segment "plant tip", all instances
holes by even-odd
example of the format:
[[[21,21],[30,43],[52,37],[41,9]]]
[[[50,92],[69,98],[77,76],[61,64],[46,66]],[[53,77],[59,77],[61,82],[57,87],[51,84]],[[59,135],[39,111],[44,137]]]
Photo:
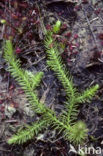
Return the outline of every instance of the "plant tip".
[[[2,24],[6,24],[6,20],[5,19],[1,19],[0,22]]]
[[[97,84],[96,83],[96,88],[99,89],[99,85]]]
[[[54,34],[55,33],[58,33],[60,30],[61,25],[61,21],[59,19],[54,26],[53,29]]]

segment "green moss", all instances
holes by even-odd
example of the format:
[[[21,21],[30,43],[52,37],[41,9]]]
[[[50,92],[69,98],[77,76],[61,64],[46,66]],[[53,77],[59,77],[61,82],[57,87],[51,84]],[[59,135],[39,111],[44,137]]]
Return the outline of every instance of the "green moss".
[[[52,31],[47,32],[45,39],[45,45],[48,58],[47,63],[50,68],[55,72],[59,80],[62,84],[66,93],[67,97],[67,101],[65,105],[66,109],[57,117],[55,112],[48,108],[45,104],[41,103],[35,91],[36,88],[39,84],[42,78],[43,74],[42,72],[38,72],[37,74],[33,75],[31,72],[25,71],[20,67],[20,62],[16,57],[14,54],[14,51],[12,46],[12,42],[9,40],[6,41],[4,51],[4,57],[6,61],[8,64],[8,70],[15,79],[20,85],[22,87],[26,94],[31,107],[35,112],[36,113],[41,115],[40,119],[31,125],[28,125],[25,129],[20,131],[9,139],[8,142],[10,144],[14,143],[19,144],[26,142],[28,140],[33,138],[33,136],[38,134],[42,130],[46,128],[51,125],[54,129],[58,129],[58,133],[62,132],[64,138],[76,144],[80,143],[80,144],[86,139],[88,130],[87,129],[86,124],[82,121],[73,122],[77,120],[78,111],[78,105],[81,103],[90,101],[95,94],[99,86],[97,85],[94,86],[89,89],[85,90],[82,94],[78,93],[77,89],[74,86],[71,75],[68,73],[65,67],[59,54],[58,48],[58,44],[60,44],[53,40],[53,33],[57,33],[60,29],[61,23],[60,21],[57,21],[56,25],[53,27]]]

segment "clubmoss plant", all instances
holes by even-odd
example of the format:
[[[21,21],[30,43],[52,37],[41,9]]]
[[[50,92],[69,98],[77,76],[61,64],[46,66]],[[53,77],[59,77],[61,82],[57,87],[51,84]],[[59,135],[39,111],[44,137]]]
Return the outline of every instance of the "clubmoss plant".
[[[55,33],[60,31],[61,22],[59,21],[57,21],[55,25],[52,30],[53,31],[48,31],[45,39],[45,43],[46,51],[48,56],[48,60],[47,63],[50,68],[55,72],[58,78],[62,84],[66,92],[67,98],[67,102],[65,102],[66,106],[66,111],[63,111],[61,117],[65,122],[66,120],[65,124],[67,124],[77,119],[78,111],[78,106],[80,103],[89,102],[95,94],[99,86],[97,85],[94,86],[89,89],[87,88],[81,95],[74,86],[73,81],[73,79],[69,72],[67,70],[64,64],[63,63],[58,50],[59,45],[54,39],[54,31]],[[56,27],[56,32],[55,30]]]
[[[67,96],[67,101],[65,105],[66,107],[64,111],[58,116],[57,117],[56,113],[46,106],[45,104],[41,103],[35,91],[36,87],[38,86],[43,75],[43,73],[39,72],[35,75],[34,76],[31,72],[25,71],[20,67],[20,62],[16,57],[14,54],[14,51],[12,46],[12,42],[10,40],[6,40],[4,51],[4,57],[6,61],[7,63],[8,61],[8,70],[15,79],[20,85],[22,87],[26,94],[31,107],[34,111],[35,113],[40,114],[40,119],[31,125],[27,125],[23,130],[19,131],[8,140],[9,145],[10,144],[14,143],[19,144],[23,143],[33,138],[34,135],[36,135],[42,130],[50,126],[53,128],[58,130],[58,133],[62,133],[65,139],[66,139],[76,144],[80,143],[80,144],[86,139],[88,130],[87,131],[86,124],[82,121],[75,121],[77,120],[78,110],[78,104],[87,101],[91,100],[94,95],[99,87],[100,86],[96,85],[85,91],[81,94],[79,94],[73,83],[72,78],[68,73],[66,70],[65,65],[63,65],[63,63],[59,54],[58,48],[59,44],[54,40],[53,35],[59,32],[61,24],[62,23],[58,20],[55,26],[54,26],[52,30],[47,32],[45,39],[45,43],[46,50],[48,57],[48,62],[47,60],[48,65],[56,74],[58,78],[62,84],[66,92]]]

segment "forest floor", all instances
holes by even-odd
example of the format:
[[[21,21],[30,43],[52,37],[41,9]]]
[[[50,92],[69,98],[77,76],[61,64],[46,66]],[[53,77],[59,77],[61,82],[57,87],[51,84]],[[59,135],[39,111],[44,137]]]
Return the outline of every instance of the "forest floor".
[[[35,121],[35,115],[33,111],[29,109],[29,104],[23,91],[17,83],[10,75],[7,71],[7,65],[3,57],[3,41],[9,38],[13,38],[13,43],[15,47],[15,52],[17,56],[21,61],[21,65],[24,69],[32,71],[34,73],[38,71],[43,71],[44,75],[42,82],[38,88],[38,92],[40,100],[46,103],[47,106],[56,110],[58,114],[63,108],[63,103],[65,99],[65,95],[64,90],[61,84],[57,79],[54,73],[47,66],[46,61],[46,57],[45,48],[43,43],[45,34],[45,29],[49,29],[51,25],[55,24],[58,19],[62,22],[62,31],[60,34],[60,38],[63,43],[66,42],[65,50],[61,52],[61,56],[68,70],[73,77],[74,83],[81,93],[85,89],[95,84],[99,84],[100,87],[98,92],[91,102],[80,105],[80,112],[77,118],[84,120],[89,130],[88,138],[85,144],[89,147],[92,146],[96,149],[97,147],[101,147],[101,154],[98,154],[98,156],[103,156],[103,0],[56,0],[14,0],[16,1],[8,0],[0,0],[0,20],[4,19],[7,21],[7,25],[1,23],[0,26],[0,156],[73,156],[78,154],[71,152],[69,153],[70,148],[78,149],[67,141],[64,140],[61,136],[57,136],[55,130],[47,129],[34,138],[30,141],[22,145],[7,145],[7,139],[11,136],[16,133],[17,129],[24,127],[25,123],[30,123]],[[94,154],[86,154],[91,156]]]

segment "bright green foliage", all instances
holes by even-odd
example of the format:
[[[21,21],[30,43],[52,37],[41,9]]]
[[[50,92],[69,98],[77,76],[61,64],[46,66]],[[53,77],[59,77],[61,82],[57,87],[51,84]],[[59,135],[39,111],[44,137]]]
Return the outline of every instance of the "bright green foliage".
[[[45,43],[46,51],[48,56],[48,60],[47,62],[49,66],[56,74],[58,78],[62,84],[66,92],[67,96],[67,101],[65,105],[65,110],[61,112],[61,114],[57,117],[55,112],[44,105],[46,104],[40,103],[40,102],[35,91],[36,87],[38,86],[43,75],[42,71],[36,74],[35,75],[28,71],[24,71],[20,66],[20,62],[16,57],[14,54],[12,44],[10,40],[7,40],[5,46],[4,53],[4,57],[7,62],[8,62],[9,66],[8,70],[12,73],[11,74],[16,80],[24,90],[30,103],[30,105],[35,112],[36,113],[41,115],[40,120],[28,126],[23,130],[19,131],[16,135],[12,136],[8,141],[9,144],[15,143],[20,144],[25,142],[30,139],[32,139],[34,135],[36,135],[42,130],[51,125],[53,128],[58,130],[58,133],[62,132],[65,139],[71,141],[76,144],[81,143],[84,141],[87,136],[88,129],[87,131],[86,124],[82,121],[80,121],[76,122],[78,113],[78,107],[79,103],[85,102],[91,100],[94,95],[99,87],[98,85],[95,86],[88,89],[81,94],[79,94],[73,83],[72,78],[68,72],[66,70],[65,66],[64,66],[58,51],[58,44],[53,38],[53,33],[59,32],[60,28],[61,22],[58,21],[54,27],[53,26],[52,32],[47,32]]]
[[[37,121],[36,126],[34,123],[32,127],[30,126],[26,129],[19,132],[11,138],[8,141],[9,144],[13,143],[17,143],[18,144],[26,142],[28,140],[33,137],[33,134],[35,134],[39,133],[39,130],[41,130],[48,125],[52,125],[55,129],[59,129],[59,133],[61,131],[68,133],[69,133],[70,129],[70,127],[69,125],[67,126],[63,123],[56,117],[55,112],[54,112],[48,108],[43,104],[39,102],[39,100],[35,92],[34,88],[39,85],[36,83],[40,82],[41,76],[40,72],[39,74],[38,72],[38,77],[34,75],[31,73],[27,71],[26,72],[20,68],[20,61],[16,59],[16,57],[13,52],[12,44],[10,40],[7,40],[5,46],[4,52],[5,52],[4,56],[5,60],[9,63],[9,67],[8,69],[11,73],[11,74],[19,83],[24,90],[27,96],[28,100],[30,103],[32,107],[36,113],[40,113],[42,119],[39,124]],[[32,86],[32,82],[35,81],[34,83],[35,84],[33,88]],[[31,131],[34,131],[34,133],[29,133],[29,131],[31,128]],[[43,123],[45,124],[43,126],[42,122]],[[27,135],[29,134],[30,136]],[[31,79],[31,83],[30,81]],[[35,77],[35,80],[34,79]],[[43,122],[42,121],[43,119]]]
[[[38,100],[36,93],[35,94],[33,93],[35,88],[38,86],[43,75],[43,74],[44,73],[40,72],[35,75],[32,74],[32,73],[25,71],[20,68],[20,62],[16,57],[13,52],[12,44],[10,40],[8,40],[6,41],[5,52],[4,57],[9,64],[8,71],[10,71],[12,76],[13,76],[20,85],[25,92],[27,96],[29,101],[31,104],[32,109],[35,109],[35,112],[40,113],[44,112],[45,111],[44,106],[45,105],[40,104],[40,102]],[[38,107],[39,105],[39,109]]]
[[[47,63],[50,68],[55,72],[58,78],[61,82],[66,92],[67,96],[67,102],[65,102],[66,110],[67,111],[62,111],[62,114],[60,115],[61,121],[67,125],[69,124],[74,126],[73,127],[73,128],[76,127],[78,128],[77,131],[78,133],[76,135],[78,134],[77,140],[80,140],[78,142],[81,140],[83,140],[83,134],[85,139],[87,130],[85,124],[82,122],[79,123],[79,122],[73,125],[73,122],[76,120],[77,120],[77,116],[79,111],[78,110],[78,105],[81,103],[85,102],[89,102],[95,94],[99,87],[99,85],[96,85],[90,88],[91,89],[87,89],[81,94],[79,94],[77,90],[74,86],[72,79],[72,77],[70,75],[66,70],[65,66],[62,61],[58,50],[59,45],[58,44],[55,40],[54,42],[53,34],[55,32],[51,31],[53,32],[48,31],[46,36],[45,43],[46,51],[48,56],[48,60]],[[80,134],[79,129],[79,128],[78,124],[79,124],[82,123],[83,129],[83,133]],[[75,139],[71,137],[74,137],[73,131],[72,130],[72,135],[68,135],[70,139],[71,140],[75,142],[76,138]],[[56,27],[58,33],[60,29],[60,23],[59,26],[56,22]]]
[[[58,33],[60,30],[61,22],[58,20],[55,25],[54,25],[52,30],[54,34],[55,33]]]
[[[90,101],[95,94],[97,90],[99,87],[100,86],[96,85],[92,87],[91,88],[86,90],[81,94],[78,93],[76,88],[75,88],[73,83],[72,78],[68,72],[66,70],[65,66],[62,61],[58,50],[58,43],[53,41],[53,32],[48,32],[46,36],[45,42],[45,46],[47,50],[46,51],[48,56],[48,60],[47,63],[50,68],[55,72],[58,78],[61,82],[65,90],[67,95],[67,100],[66,105],[67,113],[65,110],[61,116],[63,122],[64,120],[67,124],[77,119],[78,111],[78,107],[79,103],[87,102]],[[58,29],[57,33],[60,29],[60,23],[59,26],[56,22],[56,28],[58,28]]]
[[[65,105],[66,103],[66,107],[68,111],[69,112],[65,112],[64,116],[65,114],[67,116],[67,120],[66,123],[68,120],[69,123],[77,119],[78,111],[79,113],[78,109],[78,105],[81,103],[86,102],[90,102],[90,101],[92,98],[96,93],[99,87],[99,85],[94,85],[96,86],[92,86],[90,89],[86,89],[83,93],[79,95],[79,93],[77,97],[75,95],[75,101],[74,99],[69,102],[71,103],[66,102]],[[62,115],[63,117],[63,114]],[[64,118],[65,120],[65,117]]]
[[[31,125],[26,125],[26,128],[22,130],[18,131],[18,133],[14,135],[8,140],[8,144],[13,144],[14,143],[19,144],[24,143],[28,140],[33,139],[34,136],[38,134],[38,132],[39,132],[48,125],[46,124],[48,123],[44,123],[46,122],[42,120],[38,122],[35,122]]]
[[[4,55],[6,56],[4,56],[7,61],[8,59],[9,66],[8,70],[9,70],[14,78],[18,81],[21,86],[25,88],[25,87],[29,86],[27,87],[32,87],[32,89],[35,89],[39,84],[43,76],[43,72],[38,72],[38,73],[34,75],[35,74],[31,74],[33,73],[29,71],[24,71],[24,70],[20,68],[20,60],[16,59],[16,56],[14,54],[13,48],[10,40],[7,40],[5,46],[6,44],[5,48],[5,52]],[[16,69],[14,70],[12,70],[12,69],[13,66],[13,69]],[[26,84],[27,86],[24,85]]]
[[[81,141],[81,143],[86,139],[88,130],[85,123],[81,121],[79,121],[77,122],[73,125],[70,133],[72,134],[67,136],[68,138],[68,140],[72,141],[74,143],[79,144]]]
[[[77,99],[76,99],[78,103],[82,103],[88,101],[86,102],[90,102],[90,101],[95,94],[97,90],[98,88],[99,90],[99,85],[98,84],[94,86],[89,89],[87,89],[80,95],[78,95]]]
[[[58,51],[58,45],[55,41],[54,44],[53,41],[52,33],[49,33],[46,38],[45,41],[45,46],[47,50],[46,51],[48,55],[48,59],[47,63],[50,68],[55,72],[58,78],[61,82],[63,86],[64,87],[68,97],[70,98],[70,97],[74,98],[74,94],[76,94],[76,90],[73,84],[71,76],[70,77],[70,74],[68,78],[68,73],[65,68],[65,67],[62,62],[61,58]],[[51,47],[49,46],[53,43],[53,46]]]

